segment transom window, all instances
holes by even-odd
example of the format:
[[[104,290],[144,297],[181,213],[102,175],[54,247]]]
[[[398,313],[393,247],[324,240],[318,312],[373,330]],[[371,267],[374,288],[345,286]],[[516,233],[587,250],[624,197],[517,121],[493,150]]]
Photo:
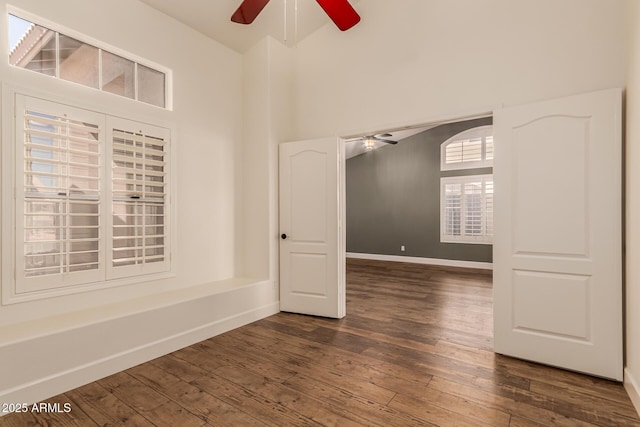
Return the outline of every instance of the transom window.
[[[454,136],[441,145],[441,171],[478,168],[492,166],[494,150],[493,144],[492,125],[487,125],[469,129]]]
[[[9,41],[9,64],[14,66],[100,90],[160,107],[167,108],[167,74],[154,68],[97,46],[84,40],[70,36],[9,13],[8,19]]]

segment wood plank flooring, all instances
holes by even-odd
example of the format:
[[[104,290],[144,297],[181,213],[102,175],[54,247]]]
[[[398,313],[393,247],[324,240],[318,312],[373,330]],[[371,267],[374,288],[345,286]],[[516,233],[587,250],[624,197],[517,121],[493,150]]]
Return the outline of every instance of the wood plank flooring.
[[[520,427],[543,426],[640,426],[640,420],[621,384],[493,354],[492,349],[492,294],[490,274],[484,271],[433,267],[410,264],[349,260],[347,266],[347,318],[336,320],[281,313],[52,398],[47,403],[71,404],[71,413],[35,413],[13,414],[0,418],[0,426],[117,426],[359,426],[503,426]]]

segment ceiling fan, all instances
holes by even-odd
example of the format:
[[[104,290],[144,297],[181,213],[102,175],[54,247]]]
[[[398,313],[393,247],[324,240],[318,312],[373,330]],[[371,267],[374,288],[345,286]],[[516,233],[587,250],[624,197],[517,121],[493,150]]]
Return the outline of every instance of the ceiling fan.
[[[377,142],[379,142],[394,145],[398,143],[398,141],[387,139],[393,136],[388,133],[382,133],[384,134],[371,135],[348,139],[347,142],[356,141],[362,141],[364,144],[366,150],[372,150]]]
[[[345,31],[357,24],[360,20],[360,17],[350,4],[348,0],[316,0],[326,13],[341,31]],[[244,0],[231,17],[231,21],[242,24],[251,24],[270,0]]]

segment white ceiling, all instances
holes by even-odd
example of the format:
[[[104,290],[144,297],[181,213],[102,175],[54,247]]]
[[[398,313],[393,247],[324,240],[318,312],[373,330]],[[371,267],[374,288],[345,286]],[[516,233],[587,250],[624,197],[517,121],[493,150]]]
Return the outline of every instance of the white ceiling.
[[[244,25],[231,22],[230,18],[243,0],[189,0],[185,1],[167,0],[140,0],[140,1],[240,53],[244,53],[262,39],[268,35],[288,45],[292,46],[326,24],[334,25],[315,0],[271,0],[251,25]],[[400,141],[410,136],[426,130],[430,127],[375,132],[380,133],[387,132],[393,134],[389,139]],[[365,152],[364,144],[360,141],[348,141],[345,145],[347,159]],[[357,4],[361,0],[349,0],[358,12]],[[382,143],[376,143],[375,149],[389,145]]]
[[[231,22],[230,18],[243,0],[189,0],[185,1],[167,0],[140,0],[144,3],[174,18],[188,26],[240,53],[246,52],[249,48],[268,35],[290,46],[303,39],[310,34],[331,21],[315,0],[271,0],[251,25],[244,25]],[[352,5],[356,5],[359,0],[351,0]],[[285,17],[285,7],[287,12]]]

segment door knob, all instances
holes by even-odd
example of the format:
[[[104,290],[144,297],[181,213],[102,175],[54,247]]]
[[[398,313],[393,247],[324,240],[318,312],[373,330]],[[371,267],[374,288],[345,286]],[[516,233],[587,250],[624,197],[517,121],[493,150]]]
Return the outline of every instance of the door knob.
[[[288,236],[287,235],[283,233],[282,235],[281,233],[281,237],[283,240],[287,239]]]

